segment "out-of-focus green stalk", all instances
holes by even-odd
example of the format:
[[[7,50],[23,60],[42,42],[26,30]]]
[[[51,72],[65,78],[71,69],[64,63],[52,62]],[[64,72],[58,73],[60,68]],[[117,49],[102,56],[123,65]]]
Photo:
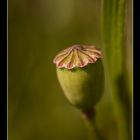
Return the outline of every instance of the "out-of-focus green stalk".
[[[124,68],[126,58],[124,57],[126,52],[125,51],[124,47],[126,42],[124,34],[125,24],[125,22],[126,0],[102,0],[102,17],[101,22],[102,28],[102,32],[104,44],[103,43],[105,69],[106,74],[108,82],[110,86],[109,92],[111,93],[112,97],[112,102],[114,106],[114,111],[116,119],[116,122],[118,130],[118,134],[119,140],[129,140],[131,139],[130,134],[130,105],[129,92],[130,92],[127,86],[127,81],[124,79],[128,79],[127,78],[125,74],[125,66]]]

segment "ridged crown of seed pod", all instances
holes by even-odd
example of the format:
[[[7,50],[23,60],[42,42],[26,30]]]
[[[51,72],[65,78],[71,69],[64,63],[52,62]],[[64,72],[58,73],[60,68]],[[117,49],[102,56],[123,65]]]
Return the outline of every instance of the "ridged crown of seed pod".
[[[95,46],[89,45],[74,45],[62,51],[57,55],[56,56],[53,61],[56,64],[57,68],[61,68],[72,69],[76,67],[83,67],[91,63],[95,63],[97,60],[98,59],[102,57],[102,55],[100,49],[96,48]]]
[[[56,65],[57,71],[57,76],[60,84],[63,90],[65,95],[71,104],[81,109],[88,109],[93,107],[100,99],[102,95],[104,86],[104,72],[103,65],[101,60],[102,56],[101,50],[95,47],[96,46],[88,45],[74,45],[70,47],[57,54],[53,61]]]

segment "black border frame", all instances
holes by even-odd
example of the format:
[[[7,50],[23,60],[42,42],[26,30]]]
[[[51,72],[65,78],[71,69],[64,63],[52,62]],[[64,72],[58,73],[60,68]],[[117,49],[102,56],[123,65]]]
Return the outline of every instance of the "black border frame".
[[[8,31],[8,25],[7,21],[8,17],[8,9],[7,11],[8,5],[8,0],[1,0],[0,3],[0,25],[1,23],[0,30],[1,35],[0,42],[0,74],[1,84],[0,93],[0,97],[1,115],[0,113],[1,118],[1,122],[0,124],[1,128],[0,137],[1,140],[9,138],[7,133],[8,127],[7,125],[8,123],[8,115],[7,111],[8,105],[7,101],[8,97],[7,89],[8,79],[7,81],[8,75],[8,69],[7,71],[8,66],[7,59],[8,59],[7,54],[8,56]],[[133,122],[133,130],[132,128],[133,134],[133,139],[134,139],[134,132],[136,137],[135,138],[136,138],[140,139],[139,136],[139,117],[140,119],[139,110],[140,110],[139,108],[140,106],[138,105],[140,98],[135,96],[137,96],[140,94],[139,91],[139,82],[140,84],[139,75],[140,72],[139,67],[139,60],[140,62],[139,53],[139,43],[140,37],[138,34],[140,33],[139,26],[140,26],[139,22],[139,4],[137,3],[136,5],[136,1],[132,0],[133,2],[133,19],[134,23],[132,28],[134,29],[133,34],[133,64],[134,72],[133,70],[134,80],[133,85],[135,93],[133,91],[134,96],[133,101],[133,112],[132,110],[133,116],[132,120]],[[133,132],[136,126],[137,124],[138,131]],[[137,13],[138,15],[134,17],[134,13]],[[138,120],[136,118],[137,116]],[[134,25],[135,23],[135,27]],[[137,37],[136,35],[137,33]],[[134,38],[135,36],[135,40]],[[135,60],[135,64],[134,62]],[[135,109],[134,107],[135,105]],[[135,123],[136,121],[136,125]]]
[[[1,23],[0,30],[1,35],[0,40],[0,75],[1,83],[0,81],[1,86],[0,91],[0,100],[1,112],[0,117],[1,115],[1,120],[0,124],[1,128],[0,137],[1,140],[7,139],[7,117],[8,119],[7,114],[7,17],[8,19],[7,12],[7,2],[8,4],[7,0],[1,0],[0,3],[0,25]]]

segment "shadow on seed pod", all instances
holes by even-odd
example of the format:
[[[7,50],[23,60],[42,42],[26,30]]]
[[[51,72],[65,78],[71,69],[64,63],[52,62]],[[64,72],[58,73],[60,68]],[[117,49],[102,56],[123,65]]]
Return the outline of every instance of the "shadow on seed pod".
[[[102,54],[100,50],[94,46],[90,45],[74,45],[70,47],[64,50],[63,50],[55,57],[53,62],[56,64],[57,74],[58,79],[66,97],[70,103],[76,107],[81,109],[83,110],[88,109],[93,107],[98,103],[102,96],[104,88],[104,70],[102,60]]]

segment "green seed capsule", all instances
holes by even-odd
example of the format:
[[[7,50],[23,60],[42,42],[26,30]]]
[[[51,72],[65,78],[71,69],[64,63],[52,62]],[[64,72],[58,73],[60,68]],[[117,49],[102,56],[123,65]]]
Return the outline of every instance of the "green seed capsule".
[[[99,101],[102,96],[104,87],[104,71],[102,62],[101,57],[101,51],[93,46],[89,46],[85,45],[81,46],[82,45],[73,45],[73,46],[69,48],[64,50],[57,55],[54,60],[55,65],[56,63],[57,69],[57,74],[59,82],[63,90],[65,95],[71,104],[81,109],[85,109],[92,108]]]

